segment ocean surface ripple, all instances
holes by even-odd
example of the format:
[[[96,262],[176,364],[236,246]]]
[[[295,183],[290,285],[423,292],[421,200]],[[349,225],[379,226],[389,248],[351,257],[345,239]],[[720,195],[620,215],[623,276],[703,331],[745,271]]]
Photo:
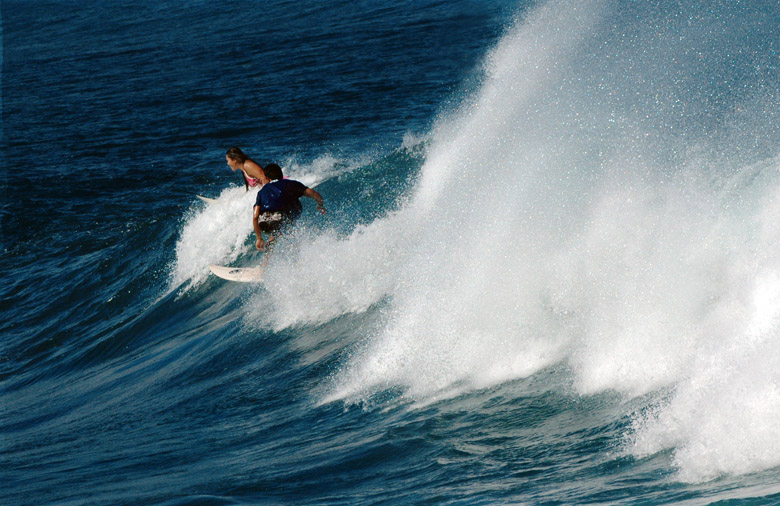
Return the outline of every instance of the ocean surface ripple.
[[[0,505],[441,504],[780,504],[780,248],[780,4],[769,2],[476,1],[322,2],[63,2],[10,0],[2,4],[2,163],[0,308]],[[262,164],[272,162],[324,195],[329,214],[321,217],[307,201],[301,220],[273,249],[261,284],[230,283],[210,275],[208,264],[258,265],[250,217],[255,196],[224,163],[224,152],[237,144]]]

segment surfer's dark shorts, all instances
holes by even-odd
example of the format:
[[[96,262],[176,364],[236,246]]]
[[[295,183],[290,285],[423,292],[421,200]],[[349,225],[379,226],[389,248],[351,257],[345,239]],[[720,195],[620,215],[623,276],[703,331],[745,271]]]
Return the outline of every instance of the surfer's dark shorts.
[[[257,219],[260,230],[266,233],[273,233],[278,231],[289,222],[289,218],[281,212],[261,212]]]

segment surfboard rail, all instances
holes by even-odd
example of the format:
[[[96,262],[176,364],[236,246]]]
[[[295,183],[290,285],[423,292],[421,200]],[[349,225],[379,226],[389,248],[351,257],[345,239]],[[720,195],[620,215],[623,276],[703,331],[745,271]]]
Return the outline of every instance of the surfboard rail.
[[[235,267],[210,264],[209,267],[210,271],[215,275],[223,279],[231,281],[250,283],[254,283],[261,282],[263,278],[263,268],[259,267]]]

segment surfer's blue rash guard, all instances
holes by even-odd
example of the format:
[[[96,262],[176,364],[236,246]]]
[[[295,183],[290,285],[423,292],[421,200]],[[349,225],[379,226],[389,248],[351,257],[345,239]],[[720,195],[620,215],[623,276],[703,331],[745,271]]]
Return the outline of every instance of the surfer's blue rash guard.
[[[302,211],[302,205],[299,200],[306,190],[306,186],[299,182],[294,180],[281,179],[273,181],[264,185],[257,195],[255,207],[259,206],[261,212],[280,212],[290,218],[296,218]]]

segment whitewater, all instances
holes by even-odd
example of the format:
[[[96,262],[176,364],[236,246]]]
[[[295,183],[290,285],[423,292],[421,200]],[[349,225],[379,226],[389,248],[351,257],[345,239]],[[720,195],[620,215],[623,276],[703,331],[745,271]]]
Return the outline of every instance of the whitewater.
[[[249,321],[279,330],[295,325],[323,323],[347,313],[359,313],[388,298],[381,324],[357,345],[318,401],[374,406],[371,396],[395,388],[404,402],[423,405],[532,375],[551,367],[565,370],[570,389],[584,397],[614,391],[628,399],[646,399],[618,443],[621,451],[638,458],[669,450],[680,481],[701,482],[724,475],[754,472],[780,465],[776,420],[780,410],[777,331],[780,308],[778,157],[747,161],[739,148],[747,133],[728,123],[703,124],[699,131],[687,124],[707,119],[689,117],[690,102],[715,90],[681,88],[681,84],[714,66],[716,56],[692,53],[659,69],[642,62],[669,45],[676,19],[631,34],[615,33],[605,40],[604,4],[584,3],[576,9],[551,1],[512,28],[486,58],[482,86],[455,111],[440,120],[426,144],[425,160],[402,208],[341,238],[324,233],[272,261],[264,288],[246,303]],[[766,89],[727,105],[754,123],[738,125],[760,137],[777,133],[777,89]],[[728,34],[688,31],[692,46],[723,43]],[[227,196],[237,220],[252,202]],[[631,71],[631,82],[655,85],[631,92],[621,73]],[[201,253],[200,263],[235,258],[220,251],[212,258]],[[183,241],[191,228],[206,236],[195,219],[185,227]],[[242,245],[251,224],[235,241]]]

